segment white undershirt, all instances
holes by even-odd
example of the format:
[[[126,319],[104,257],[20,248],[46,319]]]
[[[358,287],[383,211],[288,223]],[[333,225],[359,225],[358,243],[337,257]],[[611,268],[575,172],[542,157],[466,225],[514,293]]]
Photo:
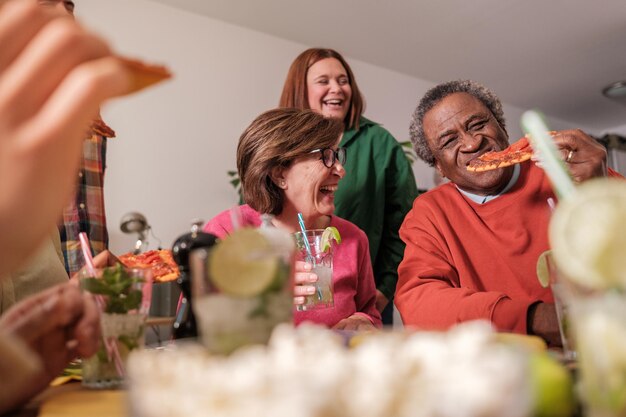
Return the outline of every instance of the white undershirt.
[[[487,196],[475,194],[460,189],[457,185],[457,189],[473,201],[479,204],[483,204],[492,200],[504,194],[510,190],[516,183],[519,178],[521,169],[518,163],[514,167],[514,171],[512,176],[510,180],[506,186],[502,191],[495,195],[487,195]]]

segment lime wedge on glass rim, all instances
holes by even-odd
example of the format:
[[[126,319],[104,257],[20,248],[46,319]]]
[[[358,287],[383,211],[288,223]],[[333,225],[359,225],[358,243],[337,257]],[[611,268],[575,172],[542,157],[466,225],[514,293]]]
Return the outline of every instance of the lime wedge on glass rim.
[[[600,178],[587,181],[577,187],[573,195],[559,202],[550,223],[549,234],[553,258],[559,270],[567,279],[585,288],[597,290],[603,290],[613,288],[626,289],[626,258],[623,251],[626,246],[626,181],[615,179]]]
[[[219,242],[211,252],[207,260],[211,280],[218,289],[225,294],[237,297],[248,298],[256,296],[267,290],[272,284],[279,268],[279,257],[272,251],[272,247],[269,241],[259,230],[250,228],[243,228],[237,230]]]
[[[548,263],[548,258],[551,257],[551,250],[544,251],[539,257],[536,266],[536,272],[539,282],[543,288],[547,288],[550,283],[550,277]]]
[[[334,240],[337,244],[341,243],[341,237],[339,232],[337,228],[333,226],[325,228],[322,234],[321,239],[321,248],[323,252],[328,251],[331,247],[331,240]]]

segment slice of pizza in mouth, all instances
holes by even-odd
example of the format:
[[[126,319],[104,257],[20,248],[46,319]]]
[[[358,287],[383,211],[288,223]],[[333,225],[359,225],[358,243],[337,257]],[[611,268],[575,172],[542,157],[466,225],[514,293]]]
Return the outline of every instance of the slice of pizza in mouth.
[[[533,151],[526,136],[520,139],[503,150],[486,152],[478,157],[471,160],[466,167],[467,171],[482,172],[502,168],[514,165],[531,159]],[[551,130],[550,135],[553,136],[557,133]]]

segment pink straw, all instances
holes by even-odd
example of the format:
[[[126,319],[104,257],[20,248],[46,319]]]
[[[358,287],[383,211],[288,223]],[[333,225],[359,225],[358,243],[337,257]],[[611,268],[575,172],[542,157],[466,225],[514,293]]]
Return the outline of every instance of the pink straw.
[[[109,362],[113,356],[116,369],[119,375],[123,377],[125,376],[125,371],[118,348],[117,344],[114,338],[103,338]],[[95,278],[96,276],[96,271],[90,249],[88,238],[85,232],[79,233],[79,238],[83,255],[88,272]],[[95,295],[95,301],[100,311],[104,311],[105,307],[105,303],[103,297],[100,295]]]

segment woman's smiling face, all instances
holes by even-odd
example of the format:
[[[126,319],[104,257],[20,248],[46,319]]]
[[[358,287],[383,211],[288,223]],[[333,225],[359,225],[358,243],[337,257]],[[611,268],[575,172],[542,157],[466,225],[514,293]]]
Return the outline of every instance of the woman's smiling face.
[[[339,60],[332,58],[325,58],[315,63],[308,69],[306,82],[309,107],[324,116],[340,120],[344,120],[350,108],[352,96],[352,90],[347,72]]]
[[[334,200],[334,194],[337,189],[339,180],[346,174],[342,164],[337,159],[331,168],[326,167],[321,159],[321,155],[318,151],[294,159],[290,165],[282,170],[282,185],[279,180],[279,186],[283,189],[285,197],[283,211],[302,213],[305,218],[313,220],[323,216],[332,215],[335,209]]]

